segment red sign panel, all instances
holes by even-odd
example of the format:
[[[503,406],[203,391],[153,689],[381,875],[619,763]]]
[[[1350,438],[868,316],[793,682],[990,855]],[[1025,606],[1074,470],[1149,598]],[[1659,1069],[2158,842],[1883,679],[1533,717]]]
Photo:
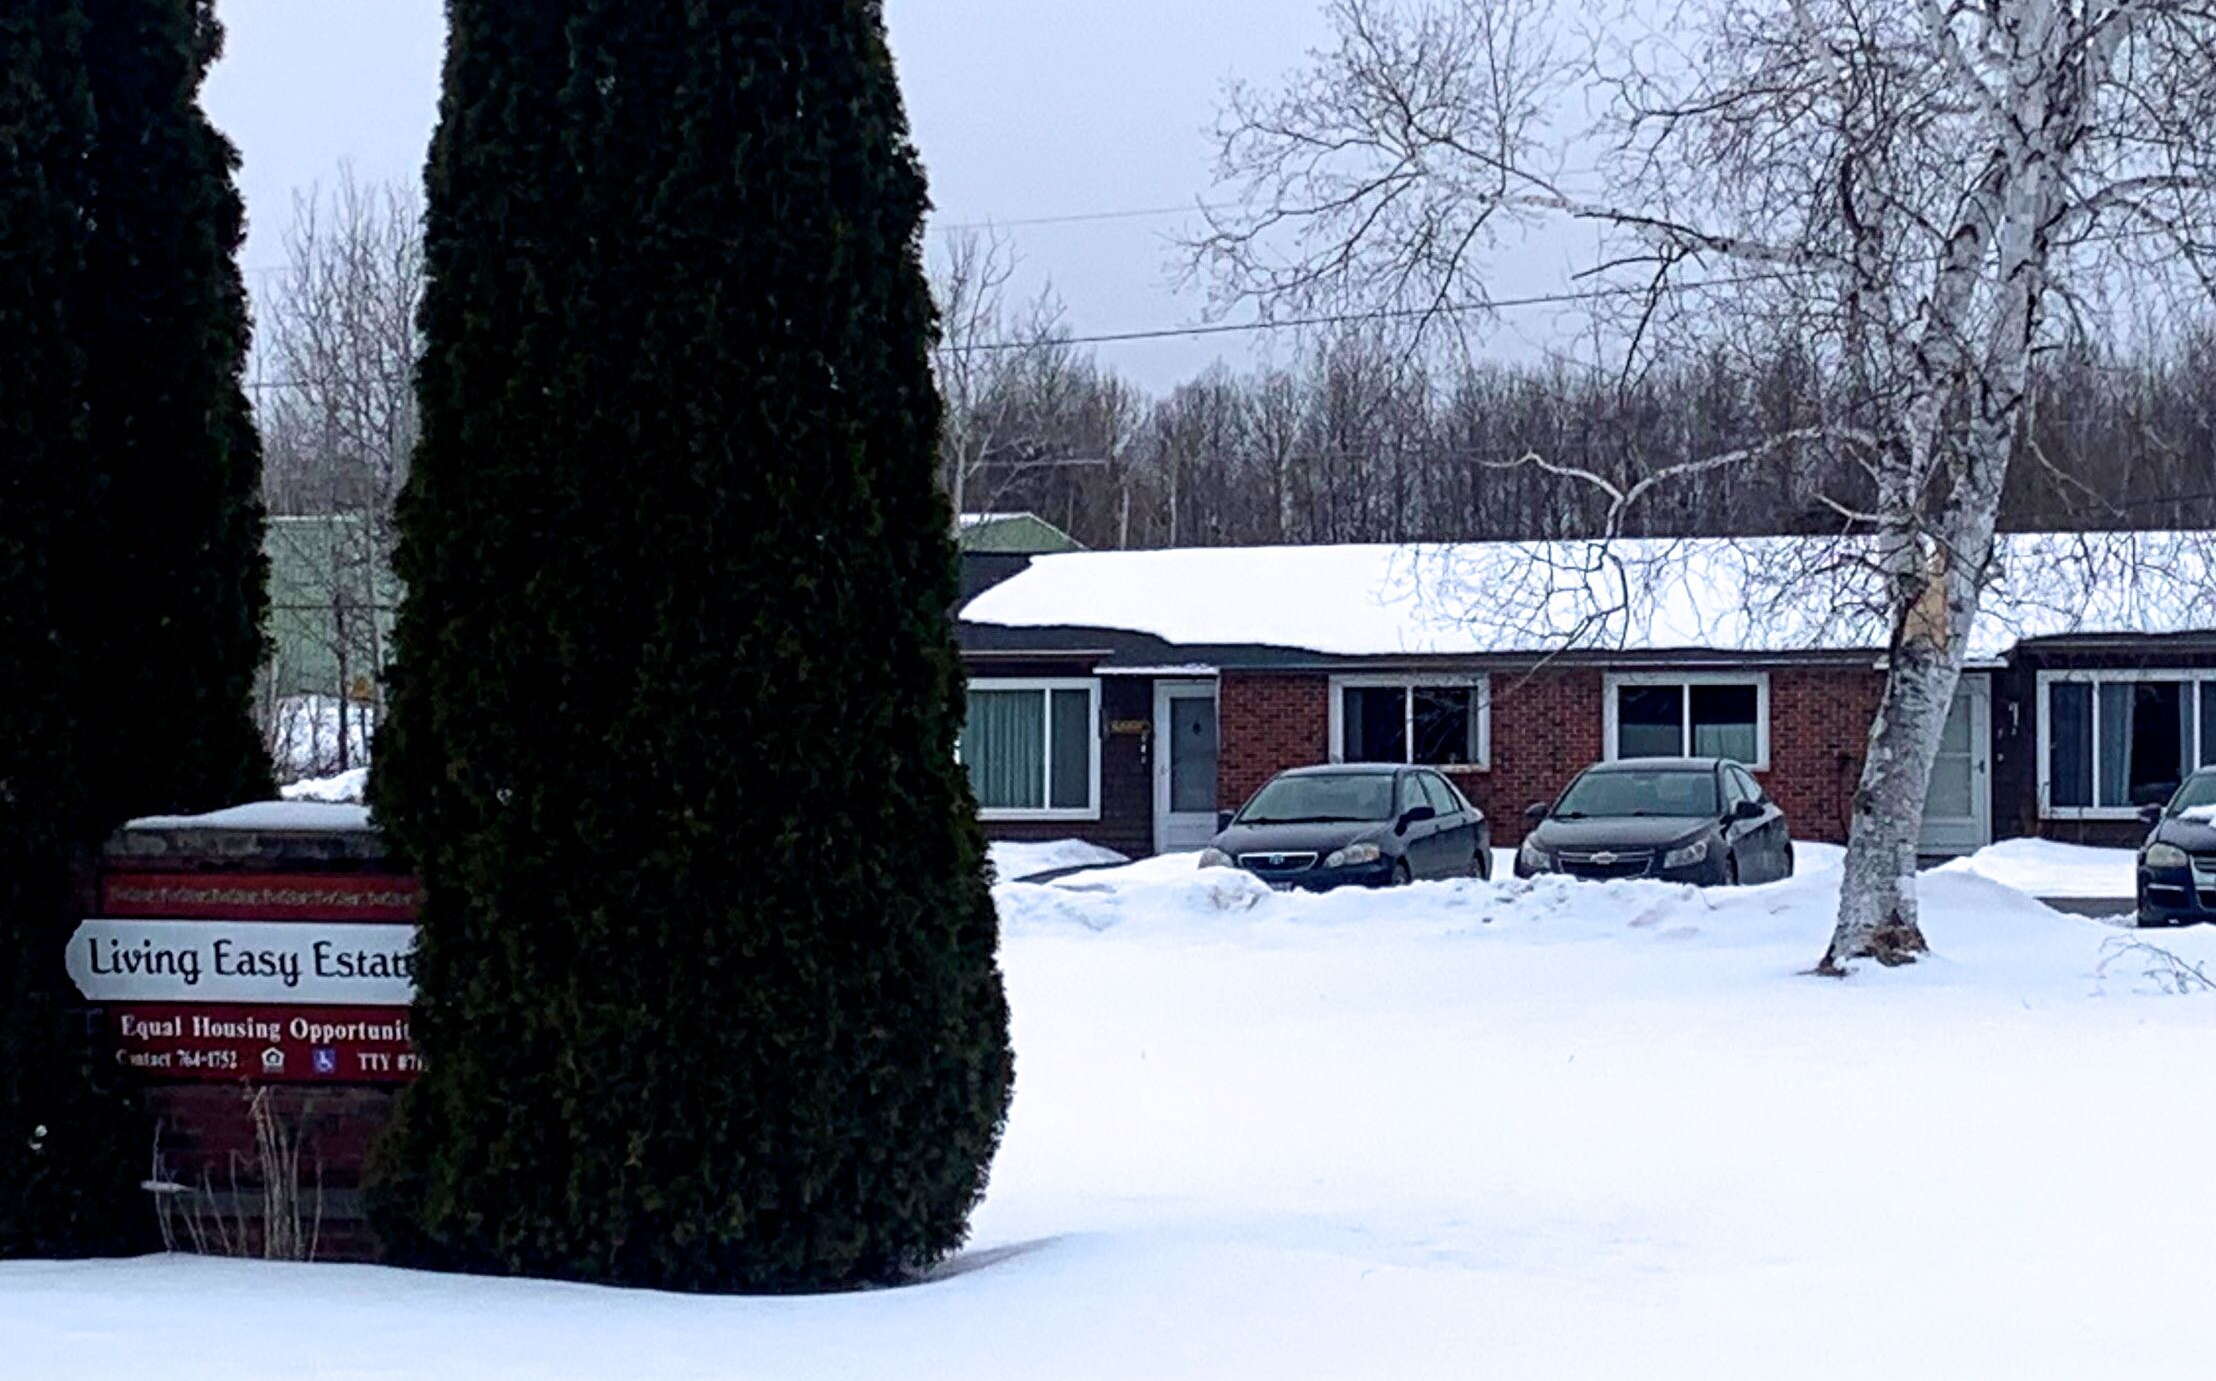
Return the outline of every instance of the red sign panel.
[[[150,1000],[119,995],[106,1005],[116,1062],[149,1081],[365,1084],[411,1082],[421,1070],[406,1006],[314,1005],[312,970],[305,964],[293,1003]],[[421,891],[415,878],[394,875],[191,872],[117,872],[101,880],[102,915],[120,920],[211,922],[211,949],[238,959],[256,947],[237,941],[238,923],[273,923],[271,935],[313,931],[315,922],[334,923],[333,937],[415,921]],[[177,964],[200,982],[180,985],[185,992],[216,987],[222,972],[221,953],[210,970]],[[171,926],[169,931],[199,933],[200,926]],[[272,941],[271,955],[286,949]],[[135,962],[157,969],[151,958]]]
[[[260,920],[413,921],[419,913],[420,889],[416,880],[406,876],[343,874],[261,874],[204,872],[196,873],[111,873],[102,881],[102,912],[106,916],[178,919]]]
[[[422,1068],[411,1041],[408,1010],[394,1007],[270,1007],[209,1004],[137,1004],[109,1009],[117,1062],[143,1077],[159,1081],[238,1081],[349,1084],[411,1081]]]

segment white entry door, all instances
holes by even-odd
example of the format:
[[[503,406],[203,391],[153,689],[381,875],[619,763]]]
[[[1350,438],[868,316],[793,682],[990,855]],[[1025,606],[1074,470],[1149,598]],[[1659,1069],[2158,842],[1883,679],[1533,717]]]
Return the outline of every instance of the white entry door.
[[[1990,779],[1990,676],[1981,673],[1965,673],[1962,678],[1944,730],[1927,797],[1920,851],[1926,854],[1956,855],[1969,853],[1991,842]]]
[[[1155,845],[1158,852],[1197,850],[1205,846],[1216,831],[1218,739],[1216,682],[1212,681],[1157,681],[1154,710],[1154,793]]]

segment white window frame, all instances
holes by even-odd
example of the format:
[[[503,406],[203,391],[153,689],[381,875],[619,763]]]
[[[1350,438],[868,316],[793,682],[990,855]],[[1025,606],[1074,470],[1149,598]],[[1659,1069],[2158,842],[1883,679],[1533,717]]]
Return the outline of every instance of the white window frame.
[[[1329,733],[1330,761],[1337,764],[1345,761],[1344,689],[1403,689],[1404,752],[1410,756],[1404,765],[1420,766],[1447,773],[1491,770],[1491,714],[1490,677],[1484,674],[1451,673],[1339,674],[1329,678]],[[1413,691],[1420,688],[1461,688],[1475,692],[1477,719],[1477,761],[1467,764],[1425,764],[1412,761],[1415,738],[1413,715]]]
[[[1770,677],[1767,671],[1659,671],[1613,672],[1604,675],[1603,714],[1604,761],[1620,761],[1618,734],[1620,719],[1619,694],[1622,687],[1676,685],[1681,687],[1681,756],[1691,756],[1691,727],[1690,690],[1695,686],[1751,686],[1757,691],[1756,740],[1759,761],[1740,764],[1753,773],[1765,773],[1771,769],[1771,698]]]
[[[979,820],[986,822],[1052,821],[1098,821],[1101,817],[1101,770],[1102,748],[1100,728],[1101,681],[1098,677],[1032,678],[1001,678],[973,677],[968,681],[967,690],[1013,692],[1036,691],[1043,693],[1042,716],[1043,762],[1042,801],[1053,800],[1054,774],[1052,692],[1082,690],[1088,694],[1089,751],[1088,756],[1088,804],[1083,808],[1046,806],[1031,808],[979,806]]]
[[[2201,684],[2216,683],[2216,668],[2136,668],[2043,670],[2036,675],[2037,757],[2038,800],[2041,819],[2063,820],[2138,820],[2140,806],[2056,806],[2052,804],[2052,737],[2051,686],[2058,684],[2084,684],[2092,686],[2092,788],[2097,799],[2101,777],[2100,684],[2177,683],[2184,685],[2194,698],[2189,717],[2192,732],[2185,749],[2189,761],[2185,771],[2196,771],[2203,763]]]

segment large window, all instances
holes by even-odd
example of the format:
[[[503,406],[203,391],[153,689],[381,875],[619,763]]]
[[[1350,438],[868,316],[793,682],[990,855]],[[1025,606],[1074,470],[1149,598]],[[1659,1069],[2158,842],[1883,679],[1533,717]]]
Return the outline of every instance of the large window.
[[[2128,817],[2141,806],[2163,802],[2196,766],[2216,764],[2216,672],[2127,671],[2123,672],[2044,672],[2039,678],[2042,713],[2040,728],[2041,797],[2044,814],[2060,817]]]
[[[1435,766],[1487,766],[1489,762],[1489,693],[1486,678],[1419,676],[1415,677],[1351,676],[1332,679],[1331,742],[1334,761],[1412,763]]]
[[[977,680],[970,682],[967,717],[959,748],[985,819],[1098,819],[1099,807],[1098,681],[1083,679],[1033,680]]]
[[[1769,766],[1768,678],[1759,673],[1625,673],[1608,676],[1605,691],[1605,748],[1608,759],[1697,756],[1733,759],[1757,771]]]

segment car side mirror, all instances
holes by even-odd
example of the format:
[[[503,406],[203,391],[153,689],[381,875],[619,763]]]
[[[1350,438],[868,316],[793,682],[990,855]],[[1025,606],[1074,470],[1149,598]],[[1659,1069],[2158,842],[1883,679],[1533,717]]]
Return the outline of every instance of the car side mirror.
[[[1547,817],[1549,812],[1548,804],[1541,802],[1536,802],[1527,806],[1523,812],[1526,819],[1534,824],[1544,821]]]
[[[1747,821],[1761,818],[1765,811],[1759,803],[1743,799],[1735,803],[1730,813],[1730,818],[1741,821]]]
[[[1396,825],[1396,832],[1404,832],[1412,825],[1436,818],[1437,813],[1435,808],[1427,804],[1418,804],[1410,807],[1401,815]]]
[[[1216,818],[1216,828],[1219,833],[1230,828],[1237,812],[1230,810],[1218,810]]]
[[[2148,805],[2140,808],[2138,814],[2141,821],[2150,826],[2159,826],[2164,816],[2164,807],[2159,805]]]

